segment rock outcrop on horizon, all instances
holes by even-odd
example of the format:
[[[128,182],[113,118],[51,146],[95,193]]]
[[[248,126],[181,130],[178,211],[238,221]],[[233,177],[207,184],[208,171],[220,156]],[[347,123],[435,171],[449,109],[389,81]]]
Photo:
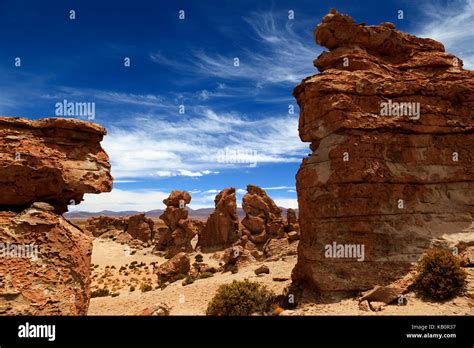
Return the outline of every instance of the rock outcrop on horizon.
[[[198,244],[202,251],[219,250],[230,246],[238,240],[240,236],[239,229],[239,221],[237,211],[236,195],[235,188],[231,187],[223,190],[215,197],[215,211],[211,214],[207,220],[206,225],[199,237]]]
[[[87,315],[90,297],[90,267],[92,248],[92,239],[57,213],[67,212],[67,205],[80,203],[84,193],[110,192],[112,185],[108,156],[100,146],[100,142],[106,133],[105,129],[96,124],[70,119],[44,119],[33,121],[20,118],[0,117],[0,242],[1,250],[0,275],[0,315]]]
[[[301,236],[298,252],[298,261],[292,276],[295,283],[320,292],[346,292],[370,289],[376,285],[384,285],[404,275],[431,244],[454,246],[457,242],[474,237],[467,231],[473,222],[474,204],[474,72],[463,69],[461,60],[446,52],[442,44],[433,40],[418,38],[399,31],[390,22],[371,27],[356,23],[352,18],[332,10],[317,27],[314,34],[316,43],[329,49],[313,62],[320,72],[303,80],[293,91],[300,108],[299,131],[302,141],[311,143],[312,155],[304,159],[297,175],[297,187]],[[346,246],[365,247],[358,261]],[[342,246],[346,253],[328,253],[334,246]]]
[[[243,234],[247,235],[250,241],[257,244],[266,242],[269,238],[280,238],[284,236],[284,223],[281,214],[281,210],[267,194],[264,190],[257,186],[253,185],[247,185],[247,193],[243,198],[242,207],[246,214],[245,218],[241,221],[244,227]]]
[[[155,237],[155,226],[153,220],[146,217],[144,213],[140,213],[127,217],[110,217],[106,216],[92,217],[88,219],[85,228],[86,231],[95,237],[108,238],[117,238],[121,240],[125,243],[127,243],[133,240],[137,240],[146,243],[151,243]],[[123,237],[125,233],[128,237]]]
[[[81,202],[85,193],[98,193],[112,191],[112,179],[107,155],[100,144],[106,132],[104,128],[97,124],[72,119],[50,118],[31,120],[15,117],[0,117],[0,211],[11,211],[20,212],[35,202],[45,202],[51,204],[55,209],[55,213],[62,214],[68,210],[68,205],[75,205]]]

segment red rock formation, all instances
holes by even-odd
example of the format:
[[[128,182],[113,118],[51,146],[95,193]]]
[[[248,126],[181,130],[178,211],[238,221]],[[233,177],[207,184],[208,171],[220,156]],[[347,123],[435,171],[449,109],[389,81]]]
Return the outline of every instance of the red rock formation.
[[[376,26],[357,25],[350,17],[331,11],[315,31],[315,42],[328,48],[314,63],[321,73],[304,79],[293,91],[300,107],[299,133],[302,140],[311,143],[312,155],[304,160],[297,175],[297,185],[301,239],[298,251],[298,262],[293,272],[294,281],[320,291],[348,291],[370,289],[376,284],[384,285],[402,276],[432,242],[454,243],[468,236],[465,230],[471,225],[474,208],[474,168],[473,163],[474,131],[474,72],[463,70],[461,60],[445,52],[442,44],[430,39],[422,39],[395,30],[393,24],[387,23]],[[365,246],[363,261],[359,262],[354,258],[332,258],[324,251],[335,242],[339,245]]]
[[[203,230],[204,224],[198,220],[188,219],[188,212],[186,205],[190,203],[191,197],[189,193],[185,191],[181,191],[173,190],[168,198],[164,199],[163,202],[167,207],[164,212],[160,217],[168,227],[168,231],[159,231],[159,239],[155,248],[158,251],[166,251],[166,256],[171,257],[181,252],[192,252],[194,249],[191,244],[192,239]]]
[[[235,188],[231,187],[223,190],[215,197],[215,211],[210,215],[202,232],[199,236],[198,246],[200,247],[202,251],[207,251],[223,249],[230,246],[238,240],[239,236],[239,224],[237,212],[237,208]]]
[[[108,157],[101,147],[100,142],[105,134],[105,129],[96,124],[70,119],[46,119],[31,121],[20,118],[0,117],[0,210],[9,210],[0,214],[0,249],[4,249],[0,264],[0,314],[15,315],[86,315],[88,309],[90,294],[90,264],[92,248],[91,238],[58,214],[67,211],[68,204],[81,202],[84,193],[97,193],[110,191],[112,186]],[[18,256],[19,251],[28,252],[28,257]],[[10,247],[17,254],[11,254]]]
[[[129,217],[110,217],[106,216],[92,217],[88,219],[85,228],[92,236],[104,238],[115,237],[119,238],[123,241],[131,241],[132,238],[144,242],[151,242],[154,238],[155,233],[153,220],[146,217],[144,213],[140,213]],[[131,239],[129,240],[128,235]]]
[[[164,263],[154,269],[154,274],[156,274],[158,279],[158,284],[162,285],[169,281],[177,279],[177,276],[181,277],[187,275],[191,268],[189,256],[185,252],[180,252]]]
[[[101,147],[100,142],[106,133],[105,129],[96,124],[72,119],[50,118],[31,121],[22,118],[0,117],[0,191],[2,195],[0,201],[0,211],[21,211],[37,201],[46,202],[54,206],[56,214],[66,212],[68,205],[81,203],[84,193],[98,193],[111,191],[112,181],[107,155]]]
[[[153,220],[145,217],[145,214],[137,214],[129,217],[126,232],[131,235],[132,238],[137,239],[143,242],[151,242],[154,237],[154,224]]]
[[[243,231],[253,243],[263,243],[270,238],[279,238],[284,236],[283,224],[283,220],[281,216],[281,210],[267,194],[264,190],[257,186],[251,185],[247,185],[247,193],[243,198],[242,207],[246,214],[245,218],[241,221],[244,227]]]
[[[287,211],[287,218],[285,228],[285,232],[289,233],[293,231],[298,232],[299,232],[299,228],[298,219],[296,215],[296,213],[294,209],[288,208]]]
[[[92,249],[92,239],[62,217],[53,213],[48,205],[35,203],[32,207],[18,214],[12,212],[0,214],[0,315],[86,315],[90,297],[90,264]]]
[[[98,217],[90,217],[87,221],[85,226],[85,230],[93,236],[95,237],[99,237],[103,235],[107,232],[114,231],[116,235],[127,230],[127,222],[125,218],[120,218],[104,216],[100,216]]]

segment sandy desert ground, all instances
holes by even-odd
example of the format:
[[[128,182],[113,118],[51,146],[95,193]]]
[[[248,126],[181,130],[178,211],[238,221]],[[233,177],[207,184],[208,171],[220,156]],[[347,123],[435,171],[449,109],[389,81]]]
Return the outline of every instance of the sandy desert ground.
[[[109,289],[113,290],[114,296],[91,298],[88,315],[138,315],[145,309],[160,303],[164,303],[171,307],[170,315],[204,315],[208,304],[219,285],[237,280],[249,279],[265,285],[279,295],[290,282],[291,272],[296,262],[296,256],[287,256],[277,261],[269,262],[256,262],[243,267],[236,274],[217,272],[213,277],[197,280],[192,284],[183,286],[181,280],[175,282],[163,289],[156,288],[156,276],[152,274],[153,263],[160,264],[167,260],[151,253],[151,247],[131,253],[129,248],[112,241],[98,238],[94,240],[94,246],[92,258],[93,267],[92,276],[92,290],[102,287],[106,284]],[[336,303],[324,304],[306,304],[294,310],[286,310],[280,315],[474,315],[474,268],[465,268],[468,272],[468,289],[466,294],[441,304],[423,301],[419,299],[412,293],[407,294],[407,305],[403,306],[393,305],[385,306],[381,312],[366,312],[359,309],[357,298],[346,299]],[[212,254],[202,254],[205,262],[212,266],[218,266],[219,261],[213,258]],[[267,265],[271,273],[257,276],[253,271],[263,264]],[[148,284],[152,285],[152,290],[144,292],[140,290],[140,284]],[[273,277],[289,279],[284,281],[274,281]],[[123,271],[119,273],[120,267],[127,267],[127,271]],[[130,291],[131,285],[135,285],[135,291]],[[192,261],[197,253],[190,254]],[[135,266],[130,269],[132,262]]]

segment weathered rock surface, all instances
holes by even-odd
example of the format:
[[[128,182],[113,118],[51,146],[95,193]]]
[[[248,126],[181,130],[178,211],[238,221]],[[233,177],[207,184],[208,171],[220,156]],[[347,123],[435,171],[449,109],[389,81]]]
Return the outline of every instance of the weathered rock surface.
[[[154,269],[154,274],[156,274],[158,278],[158,283],[163,284],[171,280],[175,277],[181,275],[187,275],[190,270],[191,266],[190,259],[186,253],[182,252],[177,254],[167,261]]]
[[[201,233],[205,226],[203,222],[192,219],[188,219],[188,212],[186,205],[190,203],[191,197],[189,193],[184,191],[173,190],[168,198],[164,199],[163,202],[167,207],[164,212],[159,218],[164,221],[168,228],[167,230],[159,230],[159,239],[155,247],[155,251],[165,251],[168,257],[172,257],[181,252],[192,252],[194,249],[190,241],[197,235]]]
[[[296,213],[294,209],[289,208],[288,210],[287,208],[287,218],[285,228],[285,232],[289,233],[293,231],[298,233],[299,235],[299,226],[298,219]]]
[[[107,155],[101,147],[100,142],[106,133],[105,129],[96,124],[70,119],[51,118],[32,121],[21,118],[0,117],[0,247],[2,254],[0,265],[0,314],[13,315],[87,315],[90,296],[90,265],[92,249],[91,238],[58,214],[66,212],[68,205],[81,203],[84,193],[109,192],[113,186]]]
[[[397,31],[391,23],[374,26],[358,25],[348,16],[331,11],[315,29],[315,42],[328,48],[314,63],[320,73],[305,79],[295,88],[294,95],[300,107],[299,131],[302,141],[311,142],[312,155],[304,160],[297,175],[297,185],[301,239],[298,251],[298,262],[293,272],[293,280],[309,289],[325,292],[343,292],[369,289],[376,285],[385,285],[407,273],[412,265],[433,242],[445,242],[453,245],[460,240],[471,240],[474,208],[474,153],[474,72],[463,70],[461,60],[445,52],[442,44],[433,40],[419,38]],[[362,263],[352,257],[334,258],[324,256],[326,247],[334,242],[341,245],[363,245],[365,254]]]
[[[36,204],[20,213],[6,212],[0,213],[0,250],[2,254],[0,265],[0,315],[86,315],[90,298],[90,264],[92,249],[92,239],[62,217],[55,214],[41,205]]]
[[[261,266],[256,269],[255,269],[254,273],[257,275],[264,274],[269,274],[270,272],[270,270],[268,266],[264,265]]]
[[[298,241],[293,241],[288,238],[282,238],[278,239],[272,239],[268,240],[263,247],[263,251],[268,261],[275,261],[285,256],[297,255]]]
[[[77,204],[82,201],[84,193],[98,193],[112,191],[112,179],[107,155],[101,147],[100,142],[106,133],[105,129],[96,124],[72,119],[52,118],[33,120],[15,117],[0,117],[0,211],[12,211],[19,212],[28,207],[35,202],[45,202],[51,204],[59,214],[67,211],[67,205]]]
[[[128,225],[126,231],[132,238],[137,239],[144,242],[148,242],[153,240],[154,236],[154,224],[153,220],[145,217],[145,214],[137,214],[128,218]]]
[[[127,231],[127,220],[124,218],[120,218],[104,216],[100,216],[98,217],[92,217],[88,219],[85,226],[85,230],[93,236],[95,237],[99,237],[110,231],[114,231],[118,234]]]
[[[474,246],[469,246],[471,247],[467,247],[465,251],[464,251],[460,254],[461,264],[462,267],[474,267]]]
[[[126,217],[110,217],[106,216],[92,217],[88,219],[86,224],[85,229],[95,237],[107,238],[114,237],[118,238],[120,235],[120,242],[127,242],[133,239],[139,240],[143,242],[151,242],[155,236],[155,227],[152,219],[148,218],[142,213]],[[132,239],[128,238],[129,235]]]
[[[245,218],[241,221],[244,227],[243,232],[254,243],[263,243],[271,238],[280,238],[284,236],[284,223],[281,214],[281,210],[275,203],[266,193],[264,190],[257,186],[251,185],[247,185],[247,193],[243,198],[242,207],[246,214]]]
[[[208,217],[204,230],[199,235],[198,245],[202,251],[220,250],[230,246],[240,238],[239,231],[239,225],[236,199],[235,188],[231,187],[223,190],[215,197],[215,211]]]
[[[165,303],[159,303],[153,306],[149,307],[148,307],[140,311],[138,315],[143,316],[169,316],[172,307]]]

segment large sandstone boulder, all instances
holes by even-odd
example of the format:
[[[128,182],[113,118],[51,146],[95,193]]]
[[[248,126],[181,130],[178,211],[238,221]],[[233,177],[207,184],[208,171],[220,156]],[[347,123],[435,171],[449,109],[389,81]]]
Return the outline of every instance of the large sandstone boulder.
[[[207,251],[223,249],[230,246],[239,239],[239,223],[238,219],[236,197],[235,188],[231,187],[223,190],[215,197],[215,210],[209,217],[203,230],[199,235],[198,245],[202,251]]]
[[[100,146],[100,142],[106,133],[105,129],[96,124],[70,119],[44,119],[33,121],[20,118],[0,117],[0,247],[2,254],[0,265],[0,314],[14,315],[86,315],[88,309],[90,294],[90,264],[92,248],[91,238],[58,214],[67,211],[67,205],[81,203],[84,193],[109,192],[113,186],[107,155]]]
[[[138,214],[128,217],[128,223],[126,231],[132,238],[137,239],[143,242],[151,242],[154,237],[154,223],[152,219],[144,217],[146,216],[142,213]]]
[[[72,119],[48,118],[34,121],[16,117],[0,117],[0,211],[12,211],[19,212],[38,201],[49,203],[54,207],[56,213],[66,212],[68,205],[81,203],[84,193],[98,193],[112,191],[112,179],[107,155],[101,147],[100,142],[107,131],[97,124]]]
[[[474,155],[472,150],[474,145],[474,72],[463,70],[461,60],[445,52],[442,44],[433,40],[418,38],[398,31],[389,23],[373,26],[358,25],[348,16],[331,11],[315,29],[315,41],[329,49],[314,62],[320,73],[304,79],[293,91],[300,107],[299,129],[301,140],[311,143],[312,155],[304,159],[297,176],[297,187],[301,236],[298,252],[298,262],[293,272],[293,280],[309,289],[325,292],[343,292],[370,289],[376,285],[385,285],[407,273],[411,266],[432,243],[454,245],[461,240],[473,240],[473,233],[467,229],[473,224],[474,202]],[[352,247],[364,248],[362,257],[354,256]]]
[[[175,280],[184,276],[188,274],[191,268],[190,259],[188,255],[184,252],[180,252],[164,263],[154,269],[154,274],[156,274],[158,279],[158,283],[161,285],[169,281]]]
[[[0,213],[0,315],[87,315],[90,296],[90,265],[92,249],[92,239],[62,217],[52,213],[53,208],[36,204],[20,213],[6,212]]]
[[[244,226],[243,233],[254,243],[264,243],[267,239],[274,238],[280,238],[284,236],[284,224],[281,214],[281,210],[275,203],[266,193],[264,190],[257,186],[251,185],[247,185],[247,193],[243,198],[242,207],[246,215],[241,224]]]

